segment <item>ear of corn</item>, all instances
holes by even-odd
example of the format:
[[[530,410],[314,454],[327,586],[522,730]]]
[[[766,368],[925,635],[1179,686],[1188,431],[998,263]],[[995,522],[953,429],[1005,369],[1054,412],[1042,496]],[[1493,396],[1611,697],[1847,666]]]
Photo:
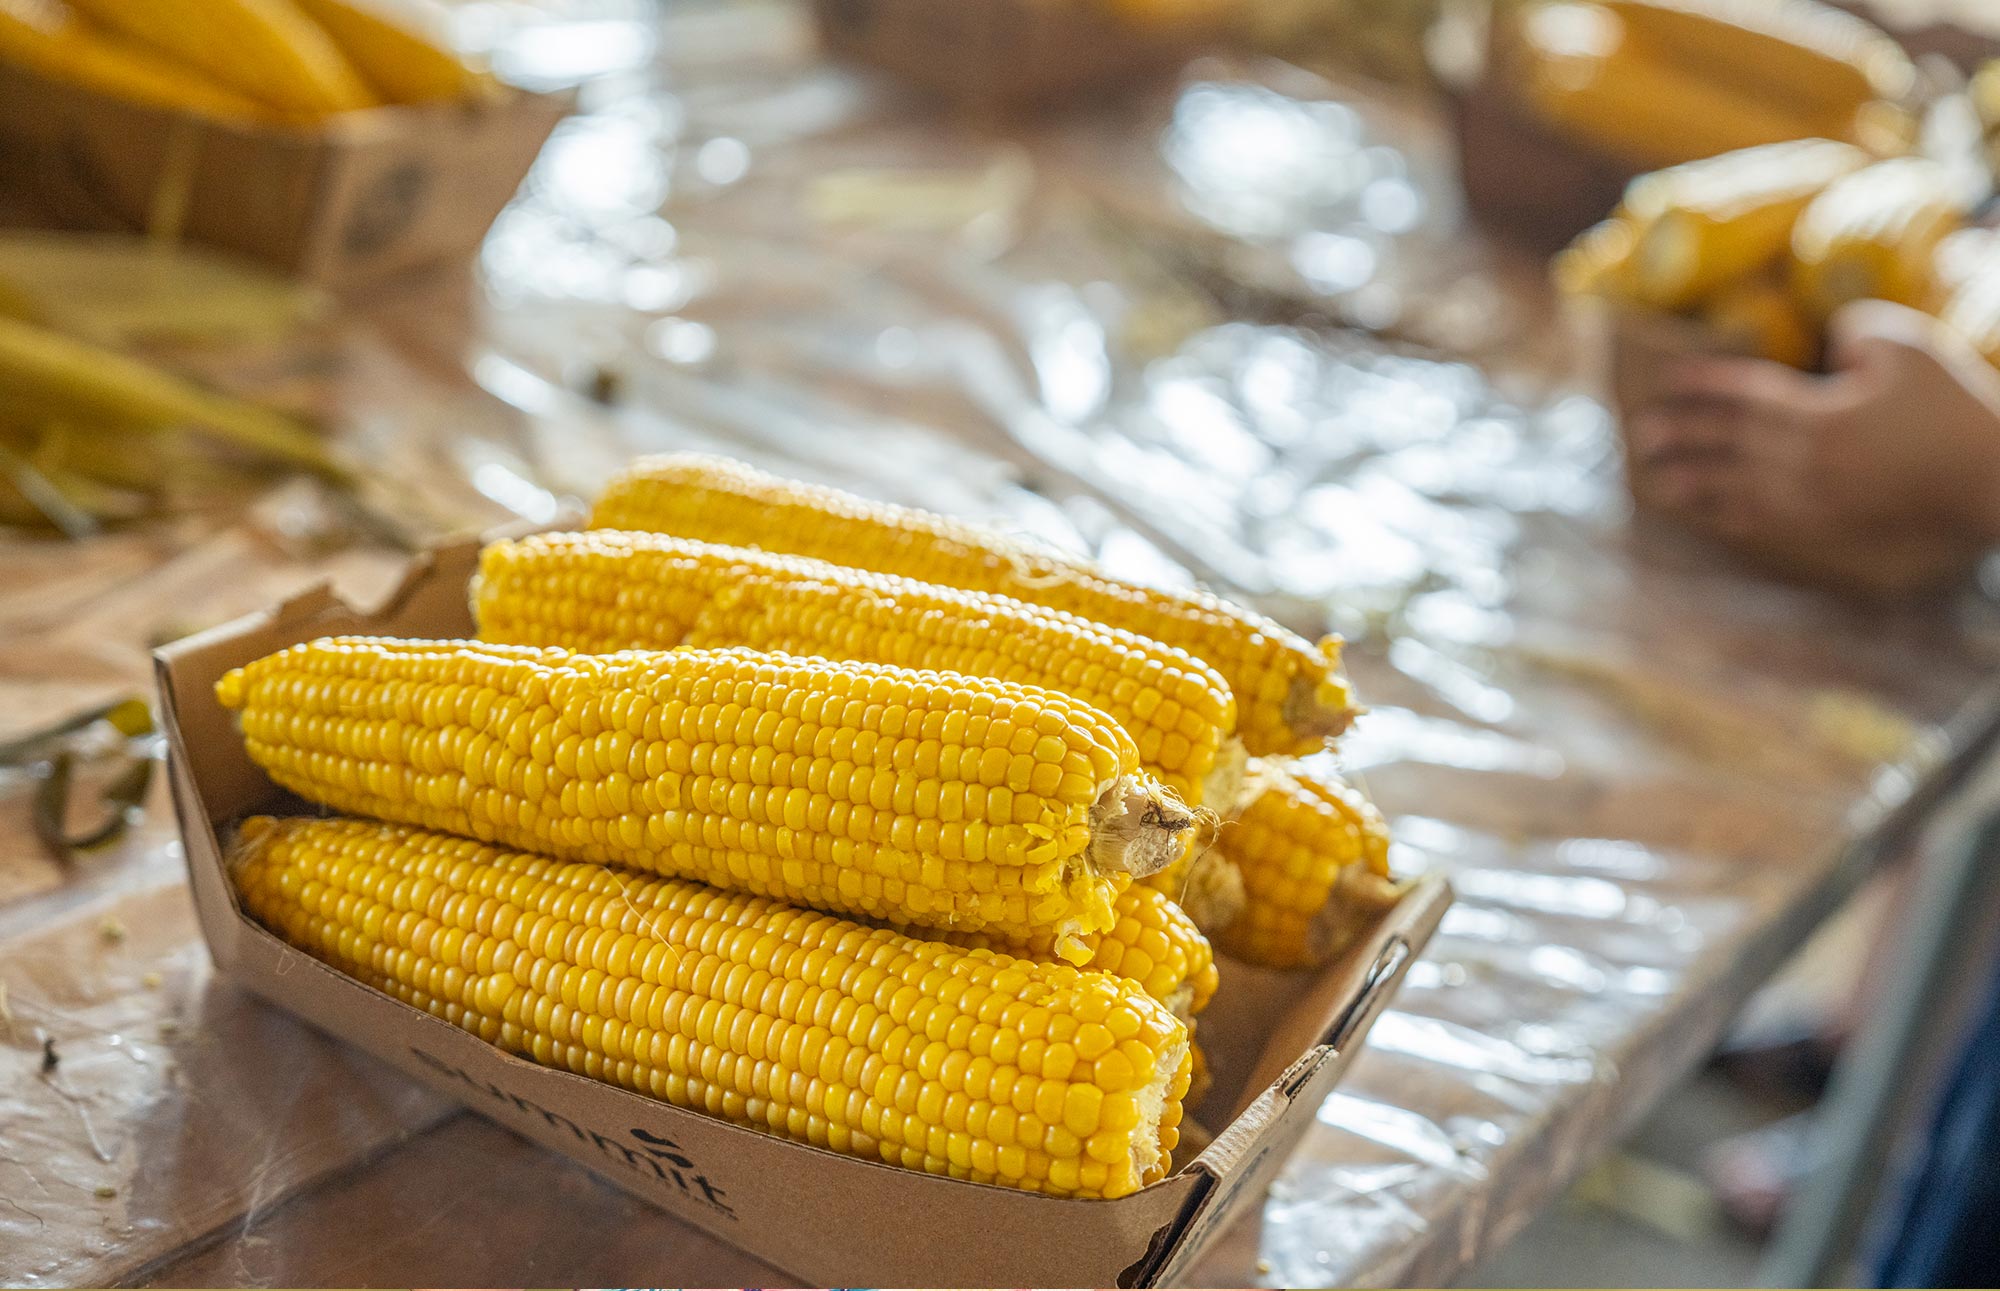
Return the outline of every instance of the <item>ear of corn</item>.
[[[1219,847],[1241,870],[1247,897],[1243,913],[1218,936],[1218,945],[1227,955],[1281,970],[1313,968],[1324,964],[1348,944],[1369,919],[1394,900],[1396,892],[1388,867],[1388,830],[1379,813],[1352,787],[1266,763],[1257,774],[1255,790],[1241,816],[1223,826]]]
[[[1524,15],[1511,56],[1511,72],[1527,100],[1548,124],[1609,156],[1643,167],[1670,166],[1735,150],[1810,136],[1846,137],[1850,124],[1775,105],[1709,80],[1696,70],[1662,60],[1630,41],[1616,17],[1595,4],[1561,3],[1533,7]]]
[[[69,0],[73,7],[96,23],[202,71],[221,84],[281,112],[311,117],[374,106],[379,102],[329,37],[288,0]]]
[[[1203,932],[1214,936],[1241,915],[1247,899],[1242,876],[1237,866],[1217,848],[1196,840],[1178,860],[1160,872],[1140,879],[1138,883],[1155,890],[1174,901]]]
[[[298,7],[330,36],[335,44],[384,102],[411,104],[466,98],[486,88],[484,78],[451,50],[402,13],[392,16],[366,0],[294,0]],[[412,7],[406,4],[398,7],[406,12]]]
[[[70,82],[116,98],[167,108],[225,122],[252,122],[271,118],[270,110],[250,97],[215,84],[178,63],[85,26],[58,0],[0,0],[0,58],[55,80]]]
[[[1212,998],[1219,981],[1211,944],[1194,922],[1166,893],[1135,883],[1120,893],[1115,901],[1116,923],[1112,929],[1085,937],[1090,955],[1076,966],[1110,973],[1134,981],[1181,1019],[1190,1023]],[[980,933],[947,932],[931,934],[958,946],[994,950],[1039,962],[1053,962],[1061,958],[1048,936],[1023,943]]]
[[[1697,161],[1641,176],[1629,185],[1621,210],[1637,230],[1628,276],[1631,300],[1654,308],[1677,311],[1689,308],[1778,261],[1789,248],[1793,225],[1801,212],[1825,187],[1867,165],[1868,155],[1848,144],[1821,138],[1772,144]]]
[[[1236,709],[1226,682],[1210,667],[1181,650],[1040,606],[807,560],[650,534],[602,530],[579,534],[548,534],[490,546],[483,554],[474,605],[482,639],[533,645],[558,645],[593,653],[630,649],[741,647],[798,655],[861,660],[989,677],[1060,691],[1113,717],[1135,738],[1143,766],[1190,804],[1230,800],[1241,775],[1242,753],[1233,736]]]
[[[1872,100],[1901,101],[1915,86],[1915,66],[1896,41],[1872,23],[1814,0],[1604,0],[1636,45],[1737,85],[1752,88],[1775,103],[1788,103],[1838,119],[1849,118]],[[1675,103],[1662,105],[1662,111],[1681,111]]]
[[[251,820],[243,823],[231,862],[247,910],[285,940],[368,984],[509,1051],[800,1142],[932,1173],[1067,1196],[1122,1197],[1165,1175],[1191,1070],[1186,1028],[1132,981],[926,941],[708,888],[499,851],[467,840],[354,820]]]
[[[1351,692],[1338,670],[1340,641],[1330,637],[1315,646],[1261,616],[1205,594],[1156,590],[1116,579],[1085,563],[1021,547],[1005,537],[916,510],[877,504],[845,493],[773,477],[730,460],[694,454],[644,459],[612,481],[592,514],[592,528],[659,531],[703,541],[787,552],[926,582],[1008,596],[1081,616],[1177,647],[1213,666],[1228,682],[1236,699],[1239,736],[1250,753],[1310,751],[1346,727],[1354,712]]]
[[[1151,873],[1179,857],[1193,818],[1171,793],[1139,773],[1136,746],[1111,719],[1058,693],[950,674],[729,650],[599,655],[478,643],[341,638],[295,646],[230,673],[217,685],[220,703],[238,712],[249,755],[281,785],[327,806],[576,860],[625,865],[887,922],[992,931],[1024,942],[1047,935],[1066,957],[1082,957],[1081,937],[1114,926],[1113,900],[1130,875]]]
[[[1938,302],[1933,271],[1938,244],[1965,223],[1966,197],[1951,170],[1937,162],[1912,157],[1880,162],[1838,181],[1812,200],[1793,228],[1794,288],[1801,306],[1816,320],[1825,320],[1845,304],[1860,299],[1883,299],[1920,309],[1933,309]]]

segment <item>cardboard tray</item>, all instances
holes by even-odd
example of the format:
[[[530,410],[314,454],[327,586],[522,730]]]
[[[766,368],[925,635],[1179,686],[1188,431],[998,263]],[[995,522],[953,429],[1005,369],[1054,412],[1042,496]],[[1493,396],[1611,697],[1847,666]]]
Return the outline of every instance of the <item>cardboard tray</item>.
[[[305,280],[338,288],[469,256],[515,191],[558,122],[572,109],[571,97],[506,90],[490,101],[381,108],[342,114],[311,130],[232,125],[123,100],[0,62],[0,176],[13,199],[56,226],[177,236],[248,257]]]
[[[832,1281],[876,1285],[1128,1286],[1172,1280],[1263,1191],[1346,1068],[1451,900],[1443,880],[1421,880],[1344,956],[1314,976],[1276,974],[1230,964],[1200,1032],[1216,1073],[1216,1089],[1201,1111],[1226,1127],[1194,1160],[1160,1183],[1117,1200],[1062,1199],[902,1170],[756,1132],[515,1056],[363,985],[289,947],[244,915],[225,870],[225,839],[232,822],[259,810],[299,810],[246,757],[232,715],[215,703],[213,685],[229,669],[298,642],[338,632],[460,638],[473,630],[465,594],[480,544],[466,540],[423,555],[380,609],[358,611],[321,586],[261,613],[168,646],[155,654],[173,797],[184,838],[199,922],[219,969],[249,989],[665,1209],[816,1286]],[[926,1217],[921,1232],[953,1234],[949,1241],[892,1240],[912,1214]]]

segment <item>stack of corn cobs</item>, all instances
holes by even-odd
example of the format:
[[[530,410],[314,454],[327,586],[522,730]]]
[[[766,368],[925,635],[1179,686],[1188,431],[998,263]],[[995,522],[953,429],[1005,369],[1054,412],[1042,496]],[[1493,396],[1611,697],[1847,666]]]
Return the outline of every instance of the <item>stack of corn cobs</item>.
[[[682,456],[641,461],[611,484],[585,532],[546,534],[488,547],[473,592],[479,640],[322,639],[234,670],[217,687],[256,761],[280,785],[349,817],[246,821],[231,866],[248,911],[295,946],[513,1052],[799,1141],[915,1169],[1066,1196],[1120,1197],[1165,1175],[1202,1062],[1191,1036],[1218,980],[1210,939],[1240,960],[1295,970],[1326,963],[1394,899],[1383,820],[1351,787],[1306,776],[1288,759],[1323,748],[1354,716],[1334,639],[1315,646],[1256,614],[1205,595],[1147,589],[943,519],[769,476],[723,459]]]

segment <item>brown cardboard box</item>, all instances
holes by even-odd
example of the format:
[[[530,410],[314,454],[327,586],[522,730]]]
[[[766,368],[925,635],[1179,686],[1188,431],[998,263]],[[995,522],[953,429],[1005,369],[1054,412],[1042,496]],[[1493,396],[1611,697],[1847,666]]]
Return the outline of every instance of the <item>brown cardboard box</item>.
[[[569,98],[507,90],[492,101],[381,108],[335,116],[313,131],[237,126],[132,103],[0,62],[0,173],[14,202],[56,226],[121,231],[173,229],[187,239],[240,254],[312,282],[339,288],[464,257],[474,251],[571,104]]]
[[[823,44],[835,54],[879,68],[921,88],[971,108],[1008,112],[1047,108],[1107,94],[1179,68],[1200,47],[1208,33],[1192,23],[1147,28],[1123,21],[1087,0],[815,0],[814,8]]]
[[[755,1132],[519,1058],[360,984],[286,946],[243,915],[225,872],[224,841],[231,823],[256,810],[284,810],[285,798],[246,757],[232,718],[213,698],[213,685],[227,670],[285,646],[334,632],[453,638],[471,633],[466,593],[479,545],[463,541],[423,556],[381,609],[358,611],[319,588],[260,614],[171,645],[156,654],[172,790],[185,841],[199,920],[218,966],[243,985],[527,1136],[592,1168],[667,1210],[818,1286],[829,1281],[875,1285],[1145,1285],[1172,1279],[1264,1189],[1346,1067],[1451,900],[1443,880],[1421,880],[1345,956],[1315,976],[1277,975],[1230,964],[1200,1030],[1216,1071],[1217,1089],[1202,1112],[1225,1126],[1206,1150],[1166,1180],[1117,1201],[1061,1199],[895,1169]],[[913,1231],[952,1235],[937,1242],[888,1237]]]

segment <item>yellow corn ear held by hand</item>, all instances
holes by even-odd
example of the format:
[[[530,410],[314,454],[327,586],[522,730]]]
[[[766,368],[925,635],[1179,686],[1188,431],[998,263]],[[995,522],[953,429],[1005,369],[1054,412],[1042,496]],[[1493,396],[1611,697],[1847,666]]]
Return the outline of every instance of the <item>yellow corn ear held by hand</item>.
[[[1876,163],[1831,185],[1808,205],[1793,227],[1793,286],[1800,304],[1810,318],[1823,322],[1851,301],[1879,298],[1929,312],[1939,304],[1935,270],[1937,251],[1944,239],[1965,225],[1968,198],[1954,172],[1938,162],[1912,156]]]
[[[415,6],[407,3],[396,6],[393,13],[373,0],[293,0],[324,31],[384,102],[410,104],[467,99],[488,89],[491,83],[451,49],[443,36],[425,30]]]
[[[1849,144],[1820,138],[1766,145],[1672,167],[1637,178],[1629,185],[1619,213],[1637,229],[1627,277],[1634,302],[1671,312],[1689,309],[1778,262],[1788,252],[1794,223],[1809,203],[1831,184],[1869,164],[1868,154]]]
[[[1382,816],[1356,789],[1338,781],[1318,777],[1300,768],[1267,763],[1253,772],[1250,800],[1240,815],[1223,826],[1219,847],[1241,869],[1248,898],[1242,915],[1218,936],[1219,949],[1244,961],[1278,969],[1308,969],[1322,966],[1354,939],[1398,894],[1388,866],[1389,833]]]
[[[642,532],[596,531],[540,535],[491,545],[483,552],[474,606],[481,639],[603,653],[623,649],[742,647],[805,656],[859,660],[966,674],[1058,690],[1115,718],[1137,742],[1142,765],[1191,805],[1233,799],[1245,759],[1234,734],[1236,708],[1227,683],[1212,667],[1173,647],[1041,606],[985,593],[967,592],[817,561]]]
[[[281,112],[310,119],[379,105],[379,101],[329,36],[288,0],[69,0],[74,8],[92,21],[202,71],[216,82]]]
[[[1024,546],[999,534],[919,510],[877,503],[844,492],[772,476],[729,459],[691,453],[642,459],[611,481],[590,517],[593,529],[653,530],[708,542],[779,551],[950,587],[993,593],[1064,611],[1173,646],[1211,665],[1228,681],[1236,703],[1239,736],[1250,754],[1312,752],[1345,729],[1355,714],[1352,694],[1340,670],[1338,637],[1311,643],[1261,615],[1204,593],[1153,588],[1118,579],[1084,561]]]
[[[227,674],[216,691],[223,706],[238,712],[249,756],[279,784],[326,806],[574,860],[623,865],[894,924],[989,930],[1023,942],[1045,935],[1072,962],[1088,955],[1081,938],[1115,926],[1114,898],[1131,878],[1163,868],[1183,852],[1195,819],[1172,793],[1139,772],[1136,746],[1110,718],[1058,693],[954,674],[727,649],[595,654],[484,643],[334,637],[289,648]]]
[[[0,0],[0,58],[49,78],[122,99],[231,123],[271,120],[271,111],[254,100],[209,80],[192,69],[80,22],[66,5],[55,0]]]
[[[342,819],[249,819],[233,844],[230,869],[247,912],[289,943],[360,981],[514,1054],[794,1141],[900,1167],[1060,1196],[1119,1198],[1163,1177],[1176,1144],[1191,1068],[1187,1028],[1133,981],[946,945],[703,886],[516,853],[410,827]]]

